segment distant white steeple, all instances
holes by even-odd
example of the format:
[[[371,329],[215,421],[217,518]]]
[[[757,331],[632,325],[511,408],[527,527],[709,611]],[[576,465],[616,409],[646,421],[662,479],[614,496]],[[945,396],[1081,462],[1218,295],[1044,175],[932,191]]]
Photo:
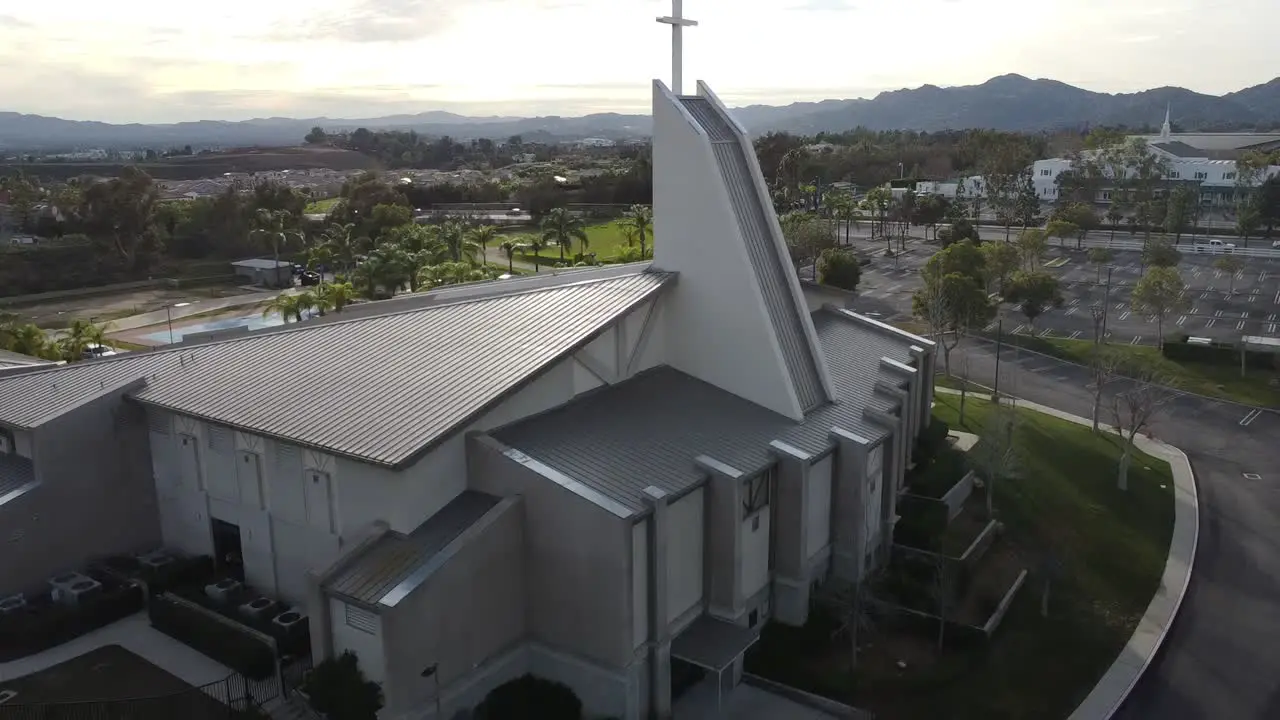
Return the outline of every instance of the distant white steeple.
[[[1171,106],[1167,104],[1166,111],[1166,116],[1161,127],[1160,136],[1161,142],[1169,142],[1171,139],[1171,123],[1170,114]]]

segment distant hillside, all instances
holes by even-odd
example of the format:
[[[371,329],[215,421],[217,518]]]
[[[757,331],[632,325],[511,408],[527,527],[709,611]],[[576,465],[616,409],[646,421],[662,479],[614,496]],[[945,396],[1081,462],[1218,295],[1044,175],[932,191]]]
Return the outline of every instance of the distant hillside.
[[[829,100],[774,106],[754,105],[733,110],[746,127],[758,133],[776,130],[805,133],[848,130],[860,126],[876,130],[906,129],[924,131],[982,128],[1016,131],[1043,131],[1104,125],[1136,127],[1158,126],[1170,105],[1174,123],[1181,131],[1217,131],[1280,128],[1280,79],[1222,96],[1206,95],[1171,86],[1127,94],[1096,93],[1049,79],[1034,80],[1013,74],[997,77],[979,85],[944,88],[931,85],[882,93],[873,99]],[[270,118],[236,122],[205,121],[160,125],[116,125],[0,112],[0,149],[132,148],[186,145],[263,146],[296,144],[315,125],[334,132],[364,127],[374,130],[415,130],[423,134],[467,139],[485,137],[501,140],[517,134],[528,140],[550,141],[600,137],[623,139],[643,137],[651,133],[648,115],[596,114],[579,117],[468,117],[437,111],[418,114],[359,119],[310,118],[306,119]]]

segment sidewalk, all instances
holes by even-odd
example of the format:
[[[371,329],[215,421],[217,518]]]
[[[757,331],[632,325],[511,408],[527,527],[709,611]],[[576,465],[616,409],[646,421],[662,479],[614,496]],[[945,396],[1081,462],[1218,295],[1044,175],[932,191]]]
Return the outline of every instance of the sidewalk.
[[[1190,582],[1199,535],[1198,497],[1194,475],[1186,455],[1178,448],[1139,434],[1134,440],[1137,449],[1170,463],[1174,485],[1175,519],[1169,550],[1161,583],[1127,645],[1085,699],[1067,720],[1108,720],[1119,708],[1151,663],[1176,617]],[[1022,399],[1016,399],[1017,406],[1090,427],[1091,420]],[[959,396],[961,391],[937,387],[935,392]],[[990,400],[991,395],[969,392],[969,398]],[[1117,432],[1113,427],[1102,425],[1107,432]]]
[[[139,613],[37,654],[0,664],[0,683],[47,669],[103,646],[119,645],[167,671],[193,686],[199,687],[228,677],[234,671],[152,628],[145,613]]]

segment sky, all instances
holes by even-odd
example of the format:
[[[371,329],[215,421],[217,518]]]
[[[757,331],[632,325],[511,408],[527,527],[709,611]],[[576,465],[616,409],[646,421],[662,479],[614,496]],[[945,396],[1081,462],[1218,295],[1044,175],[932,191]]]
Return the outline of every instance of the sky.
[[[671,13],[671,0],[217,0],[211,3],[164,0],[0,0],[0,109],[80,120],[159,123],[204,119],[233,120],[272,116],[354,118],[443,110],[470,115],[580,115],[595,112],[648,112],[651,78],[671,79],[671,30],[654,19]],[[974,84],[1004,73],[1051,78],[1096,91],[1123,93],[1171,84],[1217,95],[1268,81],[1278,73],[1272,34],[1280,22],[1280,3],[1275,0],[684,0],[684,14],[701,24],[685,31],[685,84],[705,79],[730,106],[860,97],[906,87]]]

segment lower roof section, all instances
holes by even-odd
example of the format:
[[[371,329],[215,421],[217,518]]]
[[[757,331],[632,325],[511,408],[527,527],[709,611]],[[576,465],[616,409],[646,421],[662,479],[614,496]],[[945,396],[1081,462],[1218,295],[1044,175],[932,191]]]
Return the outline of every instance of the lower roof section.
[[[875,391],[878,383],[900,384],[904,377],[883,367],[882,358],[911,363],[911,338],[882,330],[839,311],[824,310],[814,314],[815,325],[839,399],[815,409],[799,423],[668,366],[660,366],[614,386],[586,394],[555,410],[514,423],[491,433],[496,440],[598,492],[637,515],[646,512],[644,489],[652,484],[673,495],[682,494],[703,481],[706,472],[695,462],[700,455],[709,457],[749,476],[763,470],[775,461],[770,445],[775,439],[814,457],[832,449],[831,430],[837,427],[877,443],[888,431],[865,417],[865,410],[894,413],[897,401]]]
[[[719,673],[735,663],[759,638],[758,631],[707,615],[703,615],[695,620],[671,642],[671,657],[709,671]]]
[[[394,532],[386,533],[355,557],[351,559],[325,582],[325,588],[333,593],[366,605],[374,606],[394,595],[398,598],[408,594],[429,575],[431,561],[447,546],[498,504],[500,498],[480,492],[468,490],[462,493],[408,535]]]

